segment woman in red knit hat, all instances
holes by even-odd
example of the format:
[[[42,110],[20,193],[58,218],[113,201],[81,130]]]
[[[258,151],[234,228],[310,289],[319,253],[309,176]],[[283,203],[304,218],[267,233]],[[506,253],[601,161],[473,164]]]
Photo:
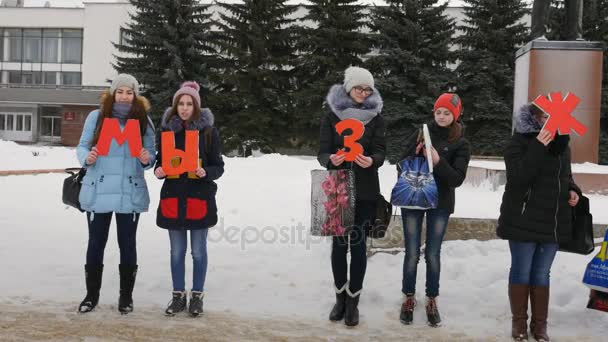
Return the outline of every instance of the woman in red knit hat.
[[[429,326],[439,326],[441,321],[437,305],[436,298],[439,294],[440,262],[440,249],[448,223],[449,216],[454,212],[455,198],[455,188],[460,186],[464,181],[470,157],[470,144],[463,138],[462,127],[458,120],[462,112],[462,104],[458,95],[450,93],[444,93],[435,102],[433,115],[434,119],[428,125],[432,144],[431,151],[433,167],[433,175],[437,185],[439,198],[437,208],[425,210],[408,209],[402,208],[402,216],[404,233],[405,251],[403,270],[402,292],[405,296],[400,315],[401,322],[405,324],[411,324],[413,320],[413,312],[416,305],[415,295],[417,267],[420,255],[422,223],[425,214],[427,224],[425,245],[426,277],[426,311]],[[422,135],[418,130],[407,141],[401,160],[419,154],[426,155]]]

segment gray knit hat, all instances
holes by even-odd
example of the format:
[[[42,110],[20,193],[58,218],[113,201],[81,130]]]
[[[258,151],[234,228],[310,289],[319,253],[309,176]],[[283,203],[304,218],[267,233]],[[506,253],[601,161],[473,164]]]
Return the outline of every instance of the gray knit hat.
[[[118,88],[123,87],[128,87],[134,90],[136,96],[139,96],[139,84],[135,77],[129,74],[119,74],[112,82],[110,89],[111,93],[114,93]]]
[[[345,70],[344,82],[343,86],[348,93],[355,87],[364,85],[369,87],[374,88],[374,79],[371,73],[366,69],[358,67],[351,66]]]

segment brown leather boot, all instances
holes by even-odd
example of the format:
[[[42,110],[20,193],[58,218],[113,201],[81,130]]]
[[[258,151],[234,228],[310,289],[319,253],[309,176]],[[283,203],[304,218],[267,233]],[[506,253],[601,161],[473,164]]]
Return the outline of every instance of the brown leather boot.
[[[523,341],[528,339],[528,329],[527,325],[528,313],[528,297],[530,292],[529,285],[514,284],[510,284],[508,291],[512,316],[512,338],[517,341]]]
[[[533,337],[538,341],[547,342],[551,340],[547,334],[547,323],[549,299],[549,286],[530,286],[530,297],[532,317],[531,318],[530,329]]]

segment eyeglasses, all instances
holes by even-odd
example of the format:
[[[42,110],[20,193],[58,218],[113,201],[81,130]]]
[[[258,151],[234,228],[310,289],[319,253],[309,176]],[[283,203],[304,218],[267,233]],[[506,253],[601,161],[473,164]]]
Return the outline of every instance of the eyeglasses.
[[[373,89],[371,88],[365,88],[358,86],[356,86],[352,89],[355,89],[358,93],[363,94],[369,95],[373,94]]]

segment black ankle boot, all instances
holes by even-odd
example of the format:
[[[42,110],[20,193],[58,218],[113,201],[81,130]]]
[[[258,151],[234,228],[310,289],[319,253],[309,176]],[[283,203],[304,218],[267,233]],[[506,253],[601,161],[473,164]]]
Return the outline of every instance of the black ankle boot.
[[[82,313],[86,313],[94,310],[98,303],[102,279],[103,269],[103,265],[91,265],[87,264],[85,267],[85,278],[87,293],[85,297],[78,307],[78,312]]]
[[[346,287],[345,285],[340,289],[335,288],[336,302],[331,311],[329,317],[330,321],[339,321],[343,319],[345,314]]]
[[[123,265],[119,265],[120,281],[120,295],[119,299],[118,310],[123,314],[129,313],[133,311],[133,305],[132,294],[136,277],[138,266],[136,265]]]

